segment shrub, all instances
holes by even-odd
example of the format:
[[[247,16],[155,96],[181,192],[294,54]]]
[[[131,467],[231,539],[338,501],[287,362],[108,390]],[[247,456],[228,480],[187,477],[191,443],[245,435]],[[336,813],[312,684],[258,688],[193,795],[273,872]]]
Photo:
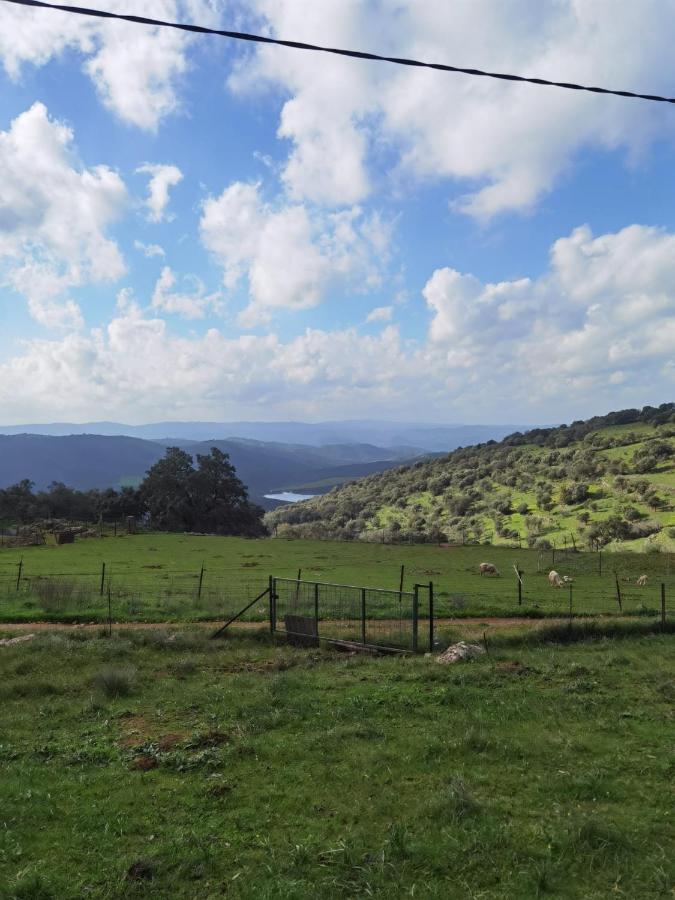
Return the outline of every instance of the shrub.
[[[560,495],[561,502],[567,505],[574,505],[585,502],[588,498],[588,484],[577,482],[565,485],[561,488]]]
[[[125,697],[132,693],[135,683],[135,671],[131,669],[124,669],[108,668],[101,671],[95,675],[92,681],[94,687],[109,698]]]

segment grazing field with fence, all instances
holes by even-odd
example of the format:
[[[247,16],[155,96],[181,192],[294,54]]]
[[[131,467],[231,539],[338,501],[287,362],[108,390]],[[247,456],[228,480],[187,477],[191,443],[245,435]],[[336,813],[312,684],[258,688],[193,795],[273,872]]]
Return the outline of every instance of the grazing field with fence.
[[[675,598],[675,555],[663,554],[556,552],[485,546],[387,545],[315,541],[256,540],[199,535],[153,533],[77,540],[71,545],[0,549],[0,621],[162,621],[221,620],[235,613],[265,590],[270,577],[368,589],[368,620],[396,619],[402,594],[411,595],[415,584],[434,584],[435,613],[440,619],[473,616],[562,616],[591,614],[660,615],[663,602],[672,611]],[[270,614],[266,598],[246,611],[243,620],[264,622]],[[550,586],[548,575],[552,569],[568,580],[563,587]],[[499,575],[479,575],[480,562],[494,563]],[[361,595],[356,593],[349,603],[359,604]],[[646,574],[644,587],[636,582]]]

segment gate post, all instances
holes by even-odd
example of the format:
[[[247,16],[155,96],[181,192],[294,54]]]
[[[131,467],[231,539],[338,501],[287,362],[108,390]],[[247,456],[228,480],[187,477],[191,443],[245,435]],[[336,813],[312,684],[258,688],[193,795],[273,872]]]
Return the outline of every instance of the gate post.
[[[361,641],[365,646],[366,642],[366,589],[361,587]]]
[[[431,580],[428,585],[429,595],[429,651],[433,653],[434,645],[434,588],[433,583]]]
[[[269,576],[269,599],[270,621],[270,628],[271,634],[274,634],[276,630],[276,602],[275,579],[273,576]]]
[[[412,613],[412,648],[413,652],[417,652],[418,648],[418,623],[419,601],[419,586],[415,583],[413,592]]]
[[[315,582],[314,589],[314,611],[316,632],[318,638],[319,632],[319,584]]]

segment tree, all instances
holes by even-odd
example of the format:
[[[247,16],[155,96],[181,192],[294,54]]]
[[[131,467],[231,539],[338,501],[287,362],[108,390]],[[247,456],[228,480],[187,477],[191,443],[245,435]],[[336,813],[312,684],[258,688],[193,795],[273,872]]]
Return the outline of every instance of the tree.
[[[192,456],[177,447],[169,447],[165,456],[150,468],[140,488],[141,495],[148,508],[153,526],[163,530],[204,531],[212,533],[257,536],[265,533],[261,520],[263,510],[249,502],[246,488],[238,478],[227,454],[214,447],[208,455],[197,455],[197,468],[193,466]]]
[[[140,491],[147,506],[154,527],[169,531],[185,530],[194,531],[195,509],[189,485],[190,476],[193,472],[192,456],[177,447],[168,447],[165,456],[149,469],[140,487]]]
[[[197,469],[193,471],[189,478],[190,491],[193,503],[196,507],[200,530],[221,534],[235,534],[251,536],[259,536],[265,532],[261,522],[263,510],[249,502],[247,489],[236,475],[235,467],[229,462],[229,456],[213,446],[209,455],[197,455]]]

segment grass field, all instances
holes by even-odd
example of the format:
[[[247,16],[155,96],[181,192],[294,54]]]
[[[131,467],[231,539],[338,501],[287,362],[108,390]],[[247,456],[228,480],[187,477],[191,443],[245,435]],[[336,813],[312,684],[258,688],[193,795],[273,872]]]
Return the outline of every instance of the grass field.
[[[410,590],[413,584],[434,581],[438,616],[495,615],[558,615],[569,612],[569,591],[551,588],[546,577],[551,568],[574,578],[572,600],[574,613],[619,613],[616,588],[618,579],[623,612],[654,615],[660,609],[660,584],[665,583],[668,607],[672,610],[675,593],[675,556],[671,554],[602,553],[556,553],[488,546],[440,547],[433,545],[395,545],[301,540],[253,540],[194,535],[142,534],[133,536],[92,538],[71,545],[0,549],[0,621],[69,620],[103,621],[108,615],[107,594],[110,587],[112,617],[119,621],[183,621],[220,618],[233,613],[265,588],[269,575],[295,578],[302,569],[302,579],[398,589],[401,564],[404,568],[404,589]],[[477,574],[480,561],[494,562],[503,574],[496,579]],[[264,602],[251,610],[249,618],[261,620],[268,613]],[[514,565],[522,570],[522,605],[518,606],[518,585]],[[646,588],[635,587],[636,578],[645,572],[650,578]],[[373,615],[387,616],[387,609],[371,610]]]
[[[274,645],[263,635],[208,642],[202,633],[142,630],[103,635],[46,633],[29,642],[0,648],[2,807],[0,835],[0,898],[79,898],[311,898],[356,897],[568,898],[665,898],[673,888],[672,702],[675,697],[672,637],[655,635],[561,645],[512,635],[493,642],[490,656],[444,668],[425,657],[372,658]]]

